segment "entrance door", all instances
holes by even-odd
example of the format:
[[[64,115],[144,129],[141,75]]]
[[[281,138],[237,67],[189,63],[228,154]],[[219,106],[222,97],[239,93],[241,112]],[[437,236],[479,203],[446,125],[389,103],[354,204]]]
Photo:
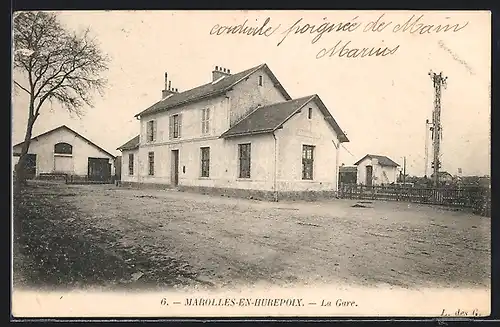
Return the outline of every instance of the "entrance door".
[[[368,186],[372,186],[373,168],[372,166],[366,166],[366,185]]]
[[[92,158],[88,157],[88,179],[92,181],[109,181],[111,178],[111,164],[109,163],[109,159],[105,158]]]
[[[26,159],[25,157],[24,165],[26,176],[27,179],[31,179],[35,177],[36,175],[36,154],[26,154]]]
[[[179,181],[179,150],[172,150],[171,161],[172,168],[171,171],[171,181],[174,186],[177,186]]]

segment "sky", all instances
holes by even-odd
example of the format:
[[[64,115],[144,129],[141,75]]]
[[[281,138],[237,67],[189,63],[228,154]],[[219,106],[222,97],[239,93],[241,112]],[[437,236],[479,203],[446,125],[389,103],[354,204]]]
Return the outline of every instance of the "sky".
[[[173,87],[183,91],[211,81],[211,72],[215,66],[222,66],[235,73],[263,63],[267,64],[293,99],[317,93],[351,141],[341,147],[340,163],[351,165],[368,153],[387,156],[401,165],[405,157],[407,174],[422,176],[425,170],[426,119],[431,119],[434,102],[434,89],[428,71],[442,72],[448,79],[442,97],[442,115],[443,137],[441,145],[442,169],[456,175],[460,167],[463,175],[490,175],[490,15],[486,12],[433,12],[304,11],[68,11],[59,13],[61,22],[70,30],[79,30],[89,26],[104,52],[112,59],[106,74],[108,85],[104,96],[95,95],[93,107],[86,108],[84,117],[72,116],[55,103],[45,105],[34,127],[33,135],[37,135],[56,127],[65,124],[112,153],[120,155],[116,148],[138,134],[140,125],[134,115],[160,100],[164,82],[164,73],[168,72]],[[12,120],[12,144],[22,141],[25,135],[29,97],[22,91],[16,91],[13,97]],[[261,27],[270,18],[262,31],[270,27],[266,35],[223,34],[214,36],[214,26],[234,26],[245,22],[248,27]],[[387,56],[358,56],[349,58],[339,49],[347,43],[347,49],[388,47]],[[319,39],[314,40],[326,26],[349,23],[352,31],[323,33]],[[437,32],[424,25],[457,24],[457,31]],[[407,26],[423,15],[413,27],[413,33],[403,27],[414,14]],[[429,141],[429,164],[432,158],[432,147]],[[336,54],[330,55],[337,43]]]

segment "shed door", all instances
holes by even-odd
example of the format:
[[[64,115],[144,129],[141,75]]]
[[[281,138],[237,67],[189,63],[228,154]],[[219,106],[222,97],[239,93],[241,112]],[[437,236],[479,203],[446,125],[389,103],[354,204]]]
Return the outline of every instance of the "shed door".
[[[88,157],[88,179],[94,181],[106,181],[110,180],[111,176],[111,164],[109,163],[109,159],[105,158],[92,158]]]
[[[371,166],[366,166],[366,185],[368,186],[372,186],[373,171],[373,167]]]

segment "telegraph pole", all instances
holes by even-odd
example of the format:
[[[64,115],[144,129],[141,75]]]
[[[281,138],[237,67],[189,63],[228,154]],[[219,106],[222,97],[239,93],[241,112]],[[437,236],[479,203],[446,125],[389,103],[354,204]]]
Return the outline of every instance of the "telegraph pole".
[[[428,118],[427,120],[426,118],[425,129],[425,151],[424,158],[425,164],[424,171],[424,175],[427,179],[428,175],[428,166],[429,146],[429,132],[430,128],[429,125],[432,125]]]
[[[438,188],[439,182],[439,171],[441,164],[439,157],[440,151],[440,142],[442,127],[440,120],[441,112],[441,92],[442,88],[446,88],[446,83],[447,77],[442,76],[442,72],[438,74],[434,73],[432,70],[428,73],[433,83],[435,93],[434,102],[434,107],[432,121],[432,128],[431,126],[433,145],[433,160],[432,164],[433,172],[433,178],[434,186]]]

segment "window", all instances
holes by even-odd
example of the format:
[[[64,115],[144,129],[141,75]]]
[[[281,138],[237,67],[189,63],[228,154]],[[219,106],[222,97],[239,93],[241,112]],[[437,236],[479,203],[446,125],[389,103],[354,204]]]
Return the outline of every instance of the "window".
[[[251,156],[251,145],[252,144],[249,143],[245,144],[240,144],[238,145],[239,149],[239,178],[250,178]]]
[[[308,111],[308,119],[312,119],[312,108],[309,108]]]
[[[147,122],[147,140],[148,142],[152,142],[156,140],[156,121],[152,120]]]
[[[65,143],[62,142],[62,143],[55,144],[54,149],[54,153],[57,154],[72,154],[72,145]]]
[[[169,127],[169,138],[171,139],[180,138],[181,134],[181,130],[182,116],[181,114],[177,114],[170,116]]]
[[[149,169],[148,174],[151,176],[155,175],[154,174],[154,152],[149,152],[148,155],[148,163]]]
[[[313,178],[313,161],[314,159],[313,154],[314,150],[314,146],[307,145],[303,145],[302,154],[302,179],[307,180],[312,180]]]
[[[202,109],[202,134],[206,134],[209,133],[210,127],[210,108],[204,108],[206,109]]]
[[[261,75],[259,76],[258,85],[261,86],[263,85],[263,76]]]
[[[201,149],[201,177],[209,177],[210,159],[210,148],[208,147],[204,147],[202,148]]]
[[[129,154],[128,163],[129,174],[130,176],[134,175],[134,154]]]

